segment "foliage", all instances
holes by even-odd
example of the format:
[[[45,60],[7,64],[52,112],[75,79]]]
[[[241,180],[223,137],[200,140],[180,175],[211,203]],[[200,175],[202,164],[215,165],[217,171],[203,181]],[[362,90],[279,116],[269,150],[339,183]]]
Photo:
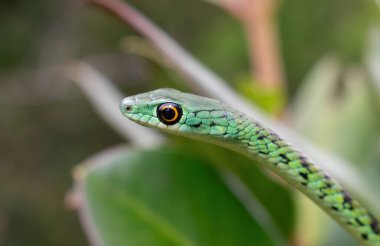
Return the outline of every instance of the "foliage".
[[[118,46],[125,36],[136,35],[134,30],[97,8],[80,6],[77,1],[33,1],[20,0],[0,2],[0,18],[2,25],[0,48],[0,163],[0,220],[0,245],[84,245],[85,240],[75,214],[62,207],[62,202],[71,181],[70,172],[74,164],[107,147],[122,142],[125,135],[114,133],[92,110],[77,88],[61,73],[68,61],[79,58],[92,64],[129,94],[159,87],[173,87],[189,90],[175,70],[166,61],[146,59],[133,54],[126,55]],[[287,122],[299,131],[302,136],[358,165],[353,167],[364,171],[359,173],[373,189],[358,195],[366,202],[371,198],[380,198],[378,181],[380,157],[378,104],[374,103],[380,93],[372,83],[379,83],[369,72],[366,57],[373,47],[368,45],[369,30],[378,23],[378,8],[374,0],[306,1],[285,0],[279,4],[276,18],[281,52],[288,82],[286,88],[268,92],[258,84],[250,88],[252,82],[244,27],[224,10],[202,1],[176,0],[161,0],[155,5],[150,0],[129,1],[170,33],[184,47],[228,81],[231,87],[235,88],[248,98],[275,114],[285,108]],[[81,189],[68,196],[67,202],[79,194],[82,200],[68,204],[80,211],[89,212],[84,228],[87,233],[95,225],[98,236],[109,245],[117,245],[129,240],[144,246],[144,240],[166,240],[163,236],[176,230],[174,239],[185,243],[229,245],[233,243],[244,245],[259,240],[262,245],[296,243],[308,245],[334,245],[343,244],[341,240],[355,244],[345,232],[341,232],[332,221],[311,205],[303,206],[304,201],[274,177],[239,155],[195,142],[171,138],[159,148],[123,152],[108,159],[95,159],[104,163],[99,166],[78,166],[85,169],[76,183]],[[153,227],[146,226],[141,219],[153,213],[163,224],[149,220]],[[144,134],[143,138],[149,141],[149,136]],[[332,53],[335,58],[325,58]]]

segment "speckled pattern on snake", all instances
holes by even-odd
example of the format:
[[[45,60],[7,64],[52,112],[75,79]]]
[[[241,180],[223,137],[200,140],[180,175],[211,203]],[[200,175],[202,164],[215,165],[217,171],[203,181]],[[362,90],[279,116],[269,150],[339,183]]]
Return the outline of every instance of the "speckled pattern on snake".
[[[358,239],[364,245],[380,245],[380,223],[374,216],[346,191],[342,188],[340,184],[302,154],[289,145],[275,133],[258,122],[242,113],[216,100],[178,91],[173,89],[159,89],[154,91],[125,98],[121,102],[120,107],[124,116],[131,120],[148,127],[158,128],[168,132],[213,143],[240,152],[257,161],[280,176],[311,199],[336,220],[341,226]]]

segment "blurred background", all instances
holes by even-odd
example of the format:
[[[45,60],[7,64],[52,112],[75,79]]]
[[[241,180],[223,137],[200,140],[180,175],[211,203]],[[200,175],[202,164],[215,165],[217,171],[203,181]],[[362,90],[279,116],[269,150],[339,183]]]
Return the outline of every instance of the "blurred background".
[[[72,185],[72,171],[74,166],[93,154],[125,140],[99,117],[80,88],[67,77],[67,67],[79,60],[87,62],[107,77],[127,95],[161,87],[188,88],[182,84],[182,78],[162,64],[150,47],[135,30],[118,19],[113,14],[93,5],[86,5],[80,1],[34,0],[4,1],[0,2],[0,212],[0,245],[88,245],[77,215],[64,203],[65,195]],[[379,187],[380,163],[380,78],[378,73],[380,64],[379,7],[375,0],[327,0],[313,1],[281,0],[270,7],[269,18],[262,26],[250,26],[240,11],[222,1],[180,0],[133,0],[129,2],[169,34],[188,51],[223,78],[242,95],[294,129],[323,149],[330,151],[357,165],[372,186]],[[274,62],[276,69],[266,72],[265,67],[273,61],[258,66],[259,50],[266,50],[265,46],[255,47],[260,28],[269,29],[269,39],[274,41]]]

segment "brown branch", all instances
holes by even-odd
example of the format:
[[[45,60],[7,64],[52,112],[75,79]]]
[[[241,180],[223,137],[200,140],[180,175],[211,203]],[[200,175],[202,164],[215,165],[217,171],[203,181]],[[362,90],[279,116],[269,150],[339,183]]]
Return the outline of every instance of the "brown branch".
[[[245,28],[250,51],[251,69],[254,78],[266,88],[280,88],[283,86],[284,78],[282,64],[279,52],[277,32],[275,22],[275,12],[277,5],[275,0],[221,0],[217,3],[241,21]]]

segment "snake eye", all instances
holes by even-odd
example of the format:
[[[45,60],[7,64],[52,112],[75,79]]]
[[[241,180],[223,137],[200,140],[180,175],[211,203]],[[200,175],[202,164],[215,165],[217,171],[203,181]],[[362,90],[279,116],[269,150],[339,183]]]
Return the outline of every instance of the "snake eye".
[[[159,120],[163,123],[167,125],[172,125],[178,122],[180,119],[182,115],[182,110],[181,106],[175,103],[164,103],[157,107],[157,115]]]

